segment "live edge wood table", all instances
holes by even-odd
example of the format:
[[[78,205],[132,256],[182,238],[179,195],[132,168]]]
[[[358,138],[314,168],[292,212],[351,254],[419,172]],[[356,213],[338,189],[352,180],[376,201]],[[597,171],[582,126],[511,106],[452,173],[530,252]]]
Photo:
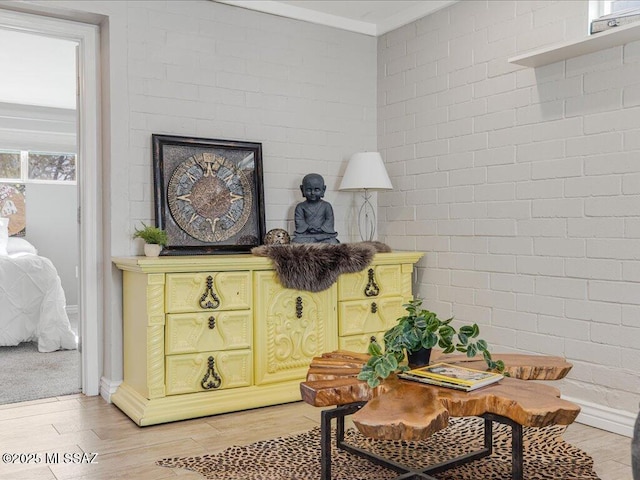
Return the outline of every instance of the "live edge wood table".
[[[469,393],[400,379],[394,376],[387,378],[380,386],[373,389],[356,377],[369,355],[343,351],[336,351],[314,358],[309,369],[306,381],[301,384],[302,399],[315,407],[335,407],[321,412],[321,456],[322,480],[331,480],[331,421],[336,418],[336,446],[400,473],[397,479],[435,479],[431,475],[492,454],[492,421],[510,425],[512,433],[512,480],[523,480],[523,426],[540,427],[557,424],[568,425],[574,421],[581,407],[560,398],[560,391],[555,387],[525,380],[556,380],[564,377],[573,366],[560,357],[512,354],[494,355],[494,359],[502,359],[510,376],[497,383]],[[447,427],[449,417],[462,417],[475,416],[484,418],[484,445],[481,449],[447,461],[418,470],[378,456],[344,441],[344,417],[351,414],[354,425],[364,436],[375,439],[415,441],[425,439],[434,433]],[[487,368],[483,360],[470,360],[463,356],[446,356],[446,362],[481,369]]]

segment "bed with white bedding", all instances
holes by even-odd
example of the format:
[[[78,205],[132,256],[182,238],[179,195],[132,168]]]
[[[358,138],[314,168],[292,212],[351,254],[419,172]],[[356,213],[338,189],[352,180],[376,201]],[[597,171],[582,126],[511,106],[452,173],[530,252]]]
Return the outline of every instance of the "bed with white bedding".
[[[56,269],[50,259],[37,255],[34,247],[24,239],[10,237],[5,241],[0,237],[0,346],[14,346],[22,342],[31,341],[37,342],[39,352],[49,352],[61,349],[77,349],[76,337],[71,328],[66,309],[66,298]]]

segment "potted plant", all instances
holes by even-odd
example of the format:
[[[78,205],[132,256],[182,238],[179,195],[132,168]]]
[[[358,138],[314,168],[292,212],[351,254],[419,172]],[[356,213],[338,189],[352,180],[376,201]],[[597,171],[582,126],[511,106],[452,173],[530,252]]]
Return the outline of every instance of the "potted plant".
[[[144,251],[146,256],[153,257],[157,257],[160,253],[162,247],[166,245],[168,240],[166,231],[157,227],[145,225],[142,221],[142,227],[144,228],[138,229],[136,228],[132,238],[140,238],[145,242]]]
[[[443,321],[434,313],[422,308],[422,300],[415,299],[404,305],[408,315],[399,318],[398,323],[384,334],[384,350],[373,338],[367,351],[371,356],[358,375],[358,379],[367,381],[371,387],[376,387],[393,372],[402,371],[422,365],[428,364],[431,349],[436,346],[443,348],[443,353],[464,352],[469,358],[481,353],[488,366],[489,370],[504,372],[504,362],[493,360],[489,351],[487,341],[478,338],[480,329],[477,324],[461,326],[458,330],[451,325],[453,317]],[[406,353],[409,358],[409,366],[401,365]],[[423,355],[422,361],[413,361],[414,354]]]

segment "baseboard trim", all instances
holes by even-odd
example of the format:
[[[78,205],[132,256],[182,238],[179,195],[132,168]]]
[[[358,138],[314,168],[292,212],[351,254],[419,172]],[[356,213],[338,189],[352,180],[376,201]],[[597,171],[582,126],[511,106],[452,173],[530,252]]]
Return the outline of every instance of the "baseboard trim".
[[[99,391],[101,396],[109,403],[111,403],[111,397],[116,391],[118,387],[123,381],[113,381],[105,377],[101,377],[100,382]]]
[[[571,397],[562,396],[563,399],[575,403],[581,407],[581,411],[576,420],[576,422],[604,430],[613,433],[632,438],[636,415],[625,411],[604,406]],[[101,377],[100,384],[100,395],[109,403],[111,403],[111,397],[116,391],[122,381],[112,381],[105,377]]]
[[[576,420],[576,422],[601,429],[609,432],[618,434],[629,437],[633,437],[633,431],[637,413],[636,415],[625,411],[611,408],[571,397],[562,396],[562,398],[579,405],[581,407],[581,411]]]

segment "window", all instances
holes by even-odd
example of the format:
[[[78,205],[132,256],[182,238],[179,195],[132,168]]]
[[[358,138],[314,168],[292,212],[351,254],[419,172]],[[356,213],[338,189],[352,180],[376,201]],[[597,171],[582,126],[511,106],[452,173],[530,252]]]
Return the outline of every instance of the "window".
[[[21,159],[20,152],[8,152],[0,151],[0,178],[5,179],[21,179]]]
[[[76,182],[76,155],[72,153],[20,151],[0,150],[0,181],[18,181],[26,183],[30,182],[34,183],[41,182]]]
[[[594,33],[592,22],[605,16],[622,17],[627,16],[629,17],[628,22],[619,22],[614,25],[615,26],[623,25],[630,22],[637,21],[635,15],[640,15],[640,0],[590,0],[589,5],[589,16],[590,32]],[[596,32],[602,30],[601,26]]]
[[[75,181],[75,154],[59,153],[54,154],[50,153],[28,152],[28,175],[29,179],[63,181]]]
[[[631,10],[640,9],[640,1],[634,0],[606,0],[602,2],[604,10],[603,13],[604,15],[611,14],[621,14]]]

